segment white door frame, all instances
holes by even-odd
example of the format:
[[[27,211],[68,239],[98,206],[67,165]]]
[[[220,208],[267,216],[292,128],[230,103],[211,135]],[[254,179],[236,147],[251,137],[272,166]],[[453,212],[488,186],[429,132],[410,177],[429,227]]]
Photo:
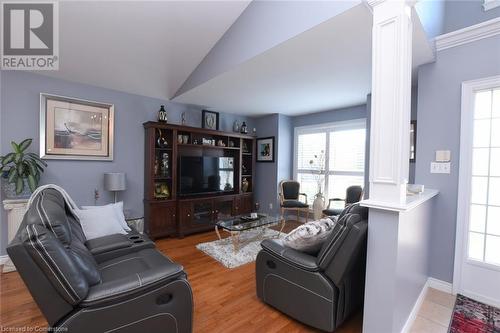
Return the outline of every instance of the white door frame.
[[[462,264],[467,259],[468,249],[467,239],[469,228],[469,213],[471,189],[470,179],[472,172],[472,143],[473,127],[474,105],[474,93],[480,90],[489,89],[500,86],[500,75],[480,79],[462,82],[461,117],[460,146],[459,181],[457,204],[456,239],[455,244],[455,253],[453,283],[453,293],[463,292],[461,289],[461,282]],[[499,305],[497,301],[478,295],[474,295],[469,293],[469,295],[480,301],[494,305]],[[487,268],[498,269],[498,267],[482,263],[476,263],[479,265]]]

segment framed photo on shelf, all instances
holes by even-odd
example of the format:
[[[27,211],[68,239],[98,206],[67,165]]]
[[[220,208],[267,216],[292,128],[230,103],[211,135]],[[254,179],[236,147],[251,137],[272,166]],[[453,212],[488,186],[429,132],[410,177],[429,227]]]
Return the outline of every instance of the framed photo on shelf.
[[[40,98],[40,156],[45,159],[74,160],[96,160],[113,161],[114,124],[114,104],[109,104],[41,93]]]
[[[217,112],[210,111],[206,110],[202,110],[202,128],[216,130],[220,129],[219,128],[219,113]]]
[[[258,138],[256,142],[257,148],[257,162],[274,162],[274,147],[275,137],[273,136],[274,137]]]

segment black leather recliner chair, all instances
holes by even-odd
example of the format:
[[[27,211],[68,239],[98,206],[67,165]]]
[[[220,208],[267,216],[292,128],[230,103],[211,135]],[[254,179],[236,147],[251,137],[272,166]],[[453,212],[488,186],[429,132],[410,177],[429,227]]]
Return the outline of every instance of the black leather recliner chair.
[[[174,262],[155,249],[154,243],[145,236],[133,231],[126,235],[117,234],[86,241],[82,228],[67,206],[61,194],[53,189],[45,189],[38,194],[26,214],[16,236],[6,249],[8,253],[29,290],[52,329],[67,332],[191,332],[193,306],[192,291],[182,267]]]
[[[339,217],[338,222],[331,234],[317,255],[311,255],[283,246],[282,241],[273,239],[264,240],[261,244],[263,249],[259,252],[256,262],[256,282],[257,296],[263,301],[290,316],[310,326],[326,331],[331,332],[341,325],[347,317],[363,305],[366,260],[367,223],[368,209],[355,204],[346,208]]]

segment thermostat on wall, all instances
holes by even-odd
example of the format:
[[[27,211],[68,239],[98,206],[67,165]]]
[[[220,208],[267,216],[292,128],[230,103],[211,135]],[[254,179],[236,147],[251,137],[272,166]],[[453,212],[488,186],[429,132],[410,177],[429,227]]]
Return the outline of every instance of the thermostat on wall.
[[[450,162],[451,158],[451,151],[449,150],[437,150],[435,154],[435,161],[438,162]]]

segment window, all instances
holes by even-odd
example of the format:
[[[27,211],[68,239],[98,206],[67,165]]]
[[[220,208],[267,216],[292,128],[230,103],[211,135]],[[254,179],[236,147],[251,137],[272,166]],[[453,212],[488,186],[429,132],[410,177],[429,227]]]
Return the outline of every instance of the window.
[[[468,255],[470,259],[500,266],[500,88],[479,91],[475,93],[474,109],[472,159],[471,196],[470,200],[469,221]]]
[[[295,129],[294,170],[294,176],[301,184],[301,191],[307,194],[310,205],[318,189],[318,169],[322,170],[322,189],[326,199],[333,198],[344,198],[347,187],[354,185],[364,186],[365,145],[366,137],[366,128],[365,119],[312,126],[300,127]],[[316,163],[319,156],[324,156],[324,162]]]

